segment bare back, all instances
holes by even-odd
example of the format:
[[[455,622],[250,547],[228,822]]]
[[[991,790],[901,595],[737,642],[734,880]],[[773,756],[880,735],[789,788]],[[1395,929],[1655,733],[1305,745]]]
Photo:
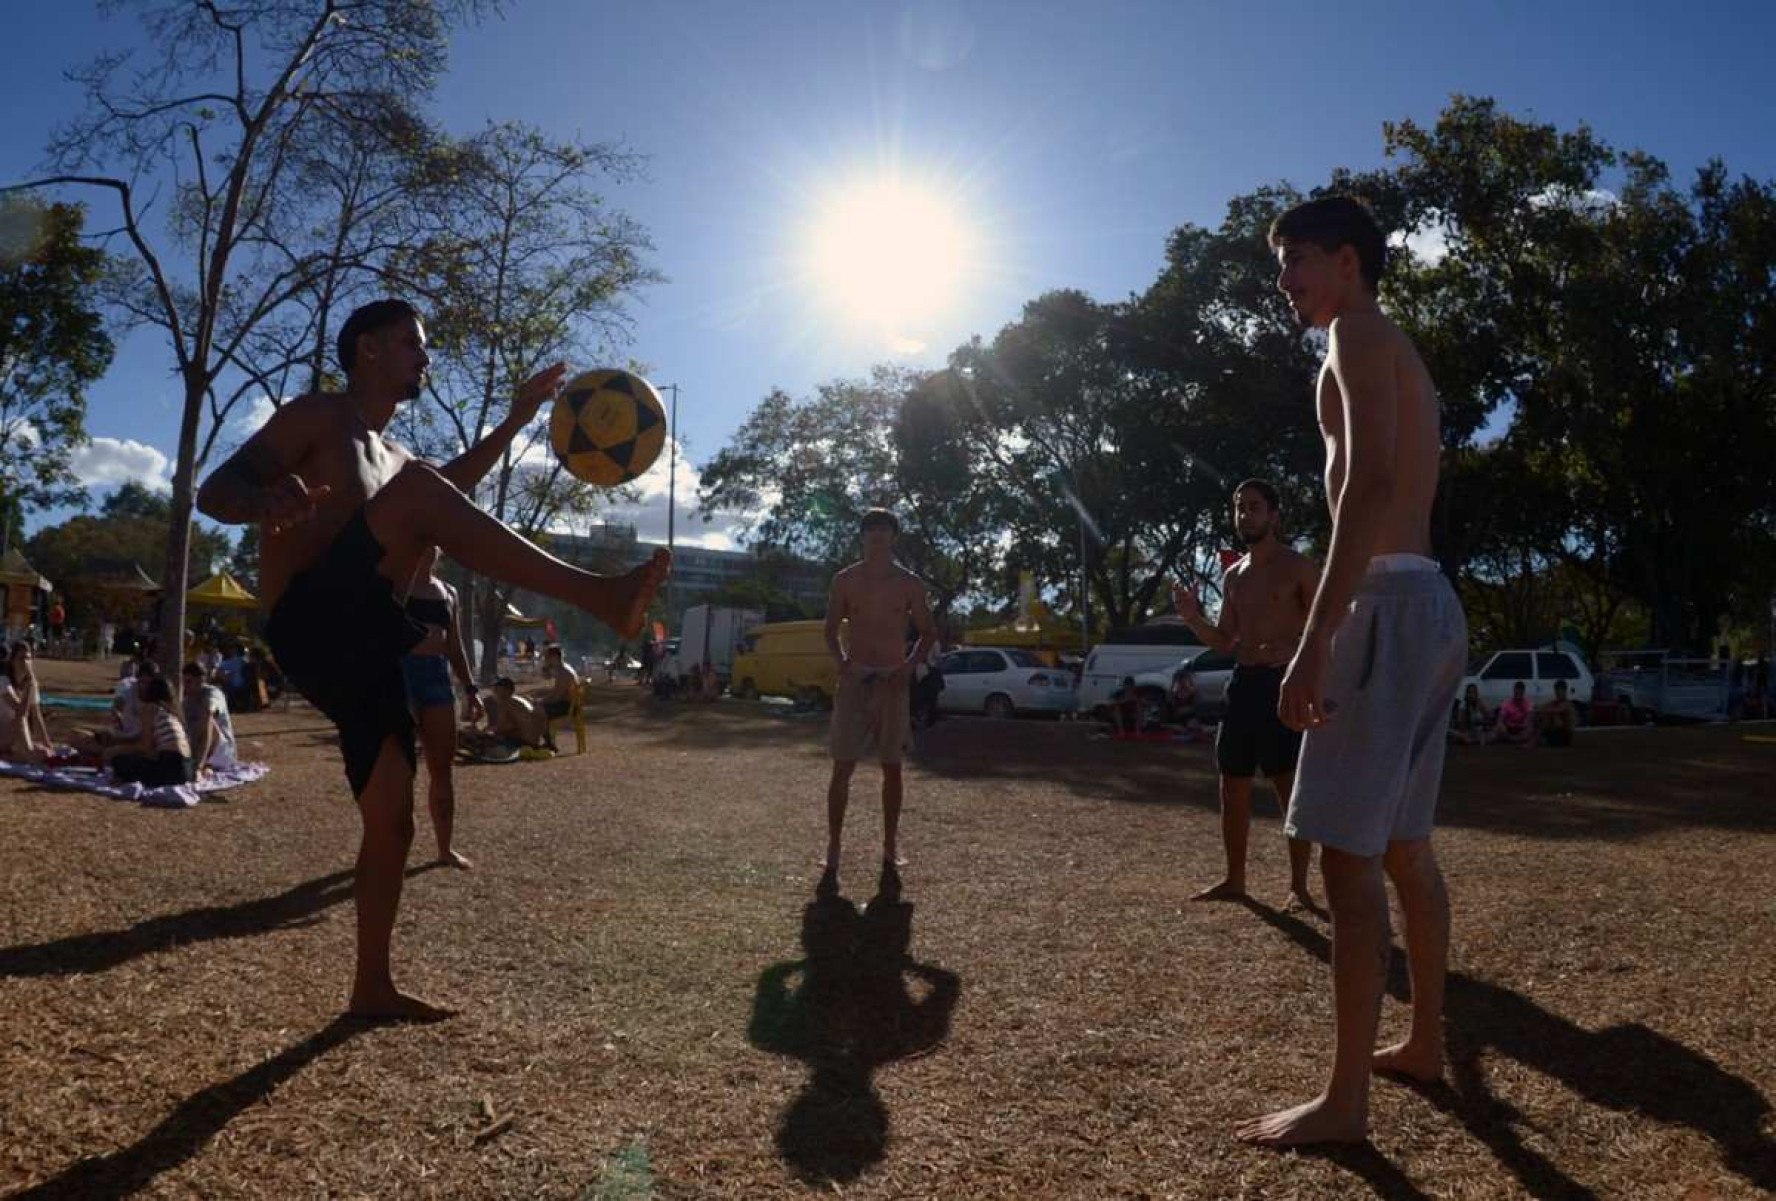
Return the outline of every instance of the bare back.
[[[1388,457],[1386,475],[1391,481],[1390,500],[1373,534],[1372,554],[1405,553],[1431,555],[1430,518],[1438,481],[1441,447],[1438,404],[1433,381],[1410,339],[1380,312],[1342,316],[1333,326],[1332,348],[1317,384],[1317,415],[1327,449],[1326,483],[1329,508],[1335,522],[1349,464],[1345,422],[1346,399],[1338,381],[1355,373],[1389,373],[1397,412],[1383,424],[1392,427],[1391,445],[1376,450]],[[1351,361],[1360,355],[1366,362]]]
[[[322,487],[329,489],[317,502],[313,517],[276,531],[262,524],[261,580],[263,604],[267,610],[273,608],[292,578],[316,561],[365,502],[387,485],[414,456],[365,424],[343,394],[311,394],[286,404],[255,437],[286,471],[299,475],[312,492]]]
[[[879,569],[866,561],[847,566],[834,577],[827,618],[830,629],[843,619],[848,623],[845,641],[848,658],[865,668],[893,669],[901,665],[907,658],[907,629],[910,618],[923,635],[931,628],[926,586],[916,575],[891,562]]]

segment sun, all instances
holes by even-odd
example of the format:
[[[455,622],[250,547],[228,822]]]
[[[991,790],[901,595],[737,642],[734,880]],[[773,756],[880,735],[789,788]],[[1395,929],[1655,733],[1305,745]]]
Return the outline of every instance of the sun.
[[[808,243],[807,268],[822,302],[853,323],[874,327],[893,341],[906,342],[914,339],[961,301],[973,271],[974,243],[957,203],[931,189],[893,180],[873,180],[837,189],[816,213]]]

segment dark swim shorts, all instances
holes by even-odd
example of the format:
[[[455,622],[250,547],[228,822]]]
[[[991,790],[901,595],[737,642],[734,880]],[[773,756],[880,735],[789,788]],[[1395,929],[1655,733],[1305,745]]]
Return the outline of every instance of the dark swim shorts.
[[[1294,771],[1300,754],[1301,734],[1284,726],[1277,713],[1280,685],[1286,669],[1282,666],[1238,665],[1234,671],[1226,691],[1226,709],[1215,740],[1219,773],[1230,778],[1251,778],[1261,769],[1268,779]]]
[[[425,637],[425,628],[410,618],[396,600],[392,586],[377,570],[386,552],[371,533],[361,508],[314,563],[294,578],[274,608],[266,625],[266,641],[289,682],[337,727],[347,775],[354,796],[362,796],[385,740],[393,737],[411,768],[416,767],[415,730],[400,660]]]

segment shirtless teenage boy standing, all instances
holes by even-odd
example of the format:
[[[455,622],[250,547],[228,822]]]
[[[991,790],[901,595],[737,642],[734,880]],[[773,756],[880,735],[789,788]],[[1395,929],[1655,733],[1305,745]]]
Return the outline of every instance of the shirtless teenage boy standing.
[[[916,663],[922,662],[935,634],[924,583],[893,561],[892,550],[899,529],[897,517],[885,510],[872,509],[860,519],[864,559],[837,572],[831,589],[825,627],[827,646],[839,665],[839,680],[829,735],[833,767],[828,794],[828,843],[819,892],[837,895],[842,830],[851,777],[860,758],[875,758],[882,766],[883,848],[880,895],[894,901],[899,893],[897,829],[902,800],[901,765],[910,731],[909,687]],[[919,638],[909,655],[905,641],[909,618],[917,628]]]
[[[1278,713],[1290,727],[1306,731],[1285,831],[1319,844],[1333,928],[1334,1060],[1328,1086],[1313,1100],[1249,1121],[1238,1136],[1268,1146],[1356,1140],[1366,1138],[1369,1080],[1376,1069],[1434,1082],[1442,1073],[1442,1016],[1449,928],[1449,899],[1430,841],[1445,752],[1445,725],[1466,662],[1467,630],[1459,599],[1431,556],[1430,521],[1440,465],[1439,405],[1431,377],[1411,341],[1379,309],[1376,292],[1385,261],[1385,242],[1366,206],[1334,195],[1301,204],[1277,217],[1268,235],[1281,267],[1278,283],[1302,322],[1329,331],[1328,354],[1317,383],[1317,417],[1327,448],[1326,486],[1333,527],[1328,560],[1300,642],[1282,682]],[[1390,945],[1387,881],[1394,883],[1404,915],[1413,1009],[1406,1041],[1378,1052],[1374,1049]]]

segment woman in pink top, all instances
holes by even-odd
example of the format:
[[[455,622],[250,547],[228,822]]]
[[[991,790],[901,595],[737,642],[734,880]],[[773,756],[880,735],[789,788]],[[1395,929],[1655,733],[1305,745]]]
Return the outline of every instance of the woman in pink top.
[[[1519,681],[1514,684],[1511,698],[1504,702],[1498,710],[1498,741],[1514,745],[1527,746],[1532,744],[1534,739],[1533,707],[1527,699],[1525,682]]]

